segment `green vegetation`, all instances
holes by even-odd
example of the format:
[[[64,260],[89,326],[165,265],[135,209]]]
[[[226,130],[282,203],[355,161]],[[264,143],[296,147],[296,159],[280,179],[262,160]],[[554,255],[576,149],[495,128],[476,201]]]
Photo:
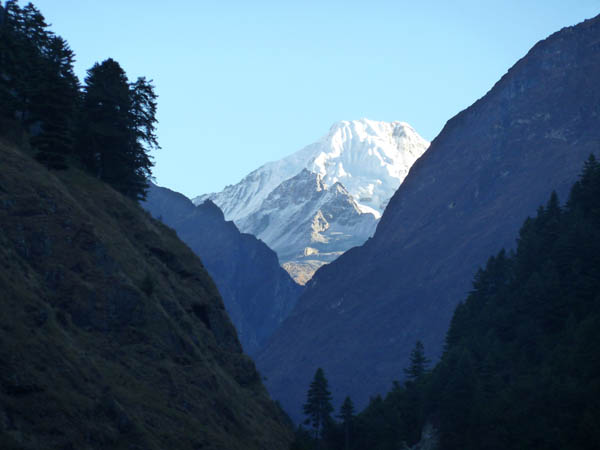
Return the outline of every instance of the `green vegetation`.
[[[561,206],[554,192],[545,206],[539,208],[536,217],[527,219],[520,231],[516,251],[500,251],[475,275],[472,290],[464,302],[457,307],[447,334],[444,352],[440,362],[429,373],[423,346],[418,342],[410,357],[404,384],[396,383],[384,399],[378,395],[352,422],[352,436],[349,447],[345,441],[344,424],[331,424],[330,431],[323,436],[319,444],[326,449],[390,449],[434,445],[442,449],[600,449],[600,278],[600,164],[590,155],[565,205]],[[299,429],[296,442],[297,448],[311,448],[306,435]]]
[[[156,98],[153,85],[142,76],[132,83],[128,81],[125,73],[116,61],[108,59],[100,64],[96,63],[89,71],[82,90],[73,69],[74,54],[66,41],[49,30],[42,14],[30,3],[21,9],[17,1],[6,1],[4,7],[0,4],[0,119],[0,134],[5,137],[18,128],[28,135],[28,140],[36,152],[36,158],[50,169],[65,169],[71,165],[82,167],[130,198],[138,200],[145,198],[152,166],[150,151],[159,147],[155,134]]]
[[[175,231],[152,219],[140,206],[86,172],[72,167],[67,170],[49,171],[27,153],[0,141],[0,449],[47,449],[231,449],[288,448],[293,433],[280,409],[270,400],[251,359],[244,355],[216,288],[197,256],[177,238]]]

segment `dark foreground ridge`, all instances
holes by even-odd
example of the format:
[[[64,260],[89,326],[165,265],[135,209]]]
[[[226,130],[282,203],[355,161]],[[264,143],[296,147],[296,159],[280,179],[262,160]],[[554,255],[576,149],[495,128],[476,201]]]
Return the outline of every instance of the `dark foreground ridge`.
[[[337,408],[346,395],[350,395],[360,409],[373,394],[388,392],[394,379],[402,379],[410,351],[417,340],[421,340],[432,357],[439,356],[454,308],[466,295],[476,269],[502,248],[514,248],[515,236],[524,219],[533,214],[554,189],[563,200],[580,171],[582,161],[599,149],[600,136],[600,18],[596,17],[573,27],[565,28],[539,43],[502,78],[484,97],[449,121],[426,153],[416,163],[386,209],[374,237],[364,245],[351,250],[318,271],[292,313],[257,358],[259,368],[268,378],[270,393],[298,418],[306,389],[316,369],[321,366],[327,374]]]
[[[217,290],[198,258],[178,239],[173,231],[151,217],[136,204],[106,185],[74,168],[52,173],[14,145],[1,142],[0,147],[0,373],[0,449],[104,449],[283,449],[289,446],[290,429],[278,407],[268,397],[252,360],[242,353],[240,344]]]
[[[147,198],[141,205],[164,223],[174,228],[180,238],[200,257],[217,286],[246,353],[254,355],[265,341],[288,315],[297,301],[302,289],[279,264],[277,254],[263,242],[252,235],[240,232],[232,221],[225,221],[224,215],[217,205],[208,200],[203,204],[196,206],[182,194],[151,184]]]

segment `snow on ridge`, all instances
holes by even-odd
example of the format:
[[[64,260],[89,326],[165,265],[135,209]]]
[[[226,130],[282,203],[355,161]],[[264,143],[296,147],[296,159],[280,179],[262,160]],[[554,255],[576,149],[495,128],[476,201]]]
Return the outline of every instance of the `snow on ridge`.
[[[429,145],[407,122],[383,122],[363,118],[358,120],[335,122],[321,139],[280,160],[267,163],[249,174],[237,184],[228,186],[221,192],[199,196],[194,199],[196,205],[208,197],[221,207],[227,219],[238,222],[259,209],[261,204],[274,189],[284,181],[293,177],[304,169],[320,174],[324,183],[330,186],[337,182],[341,182],[355,200],[362,212],[373,214],[379,218],[388,201],[401,183],[416,159],[422,155]]]

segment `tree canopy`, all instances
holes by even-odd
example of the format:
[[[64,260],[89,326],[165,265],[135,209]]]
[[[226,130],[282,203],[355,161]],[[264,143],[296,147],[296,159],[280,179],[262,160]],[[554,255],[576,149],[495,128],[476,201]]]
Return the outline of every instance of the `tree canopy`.
[[[155,132],[157,99],[152,82],[143,77],[129,84],[126,74],[117,62],[110,58],[101,63],[97,63],[89,70],[82,90],[73,68],[75,55],[65,40],[50,31],[43,15],[32,3],[20,8],[18,1],[13,0],[0,7],[0,131],[9,136],[19,126],[29,137],[30,146],[36,151],[36,158],[50,169],[65,169],[72,165],[83,167],[124,194],[136,200],[145,198],[153,164],[150,152],[159,148]]]
[[[151,83],[140,77],[135,83],[129,83],[125,72],[117,62],[110,58],[101,63],[97,63],[89,70],[85,82],[82,105],[78,149],[84,160],[86,167],[99,178],[104,180],[123,193],[137,200],[145,198],[152,165],[149,150],[159,148],[155,134],[156,96]]]

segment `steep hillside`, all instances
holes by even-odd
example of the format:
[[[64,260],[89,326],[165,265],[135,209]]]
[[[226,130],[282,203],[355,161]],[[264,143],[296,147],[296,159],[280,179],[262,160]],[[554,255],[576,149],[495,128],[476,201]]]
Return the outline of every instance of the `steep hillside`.
[[[13,146],[0,142],[0,422],[0,447],[4,449],[97,449],[101,448],[136,449],[286,449],[291,434],[277,407],[269,399],[251,359],[244,355],[216,288],[198,258],[176,237],[175,232],[149,217],[138,205],[76,169],[51,173]]]
[[[408,363],[406,383],[395,383],[386,396],[373,397],[368,406],[353,419],[350,427],[340,423],[330,428],[320,443],[322,449],[396,449],[400,448],[458,450],[511,449],[561,450],[565,449],[592,450],[600,449],[600,403],[600,295],[600,164],[593,156],[585,162],[581,177],[572,188],[565,206],[561,207],[557,196],[552,193],[546,206],[540,206],[535,217],[526,219],[520,230],[516,250],[508,252],[502,250],[475,273],[470,294],[455,309],[440,362],[432,368],[423,354],[423,348],[416,345]],[[306,434],[297,433],[296,448],[314,448],[315,444]]]
[[[235,326],[245,352],[252,355],[256,353],[261,344],[269,337],[293,308],[302,288],[293,281],[285,270],[279,266],[277,255],[261,241],[249,234],[240,233],[233,222],[225,220],[222,212],[215,204],[208,200],[204,203],[196,206],[183,195],[165,188],[152,185],[148,193],[147,201],[142,204],[151,214],[176,230],[178,235],[202,260],[221,293],[225,306]]]
[[[500,80],[487,95],[449,121],[424,156],[417,161],[387,207],[373,238],[318,271],[292,313],[257,359],[259,367],[268,377],[269,390],[297,418],[311,377],[317,367],[324,367],[337,401],[348,393],[362,406],[373,393],[388,391],[393,379],[401,379],[410,351],[417,339],[421,339],[430,355],[439,355],[443,338],[455,306],[466,295],[475,269],[503,247],[513,248],[515,234],[525,217],[532,215],[554,188],[563,199],[586,157],[600,148],[600,23],[598,17],[573,27],[566,28],[539,43]]]

